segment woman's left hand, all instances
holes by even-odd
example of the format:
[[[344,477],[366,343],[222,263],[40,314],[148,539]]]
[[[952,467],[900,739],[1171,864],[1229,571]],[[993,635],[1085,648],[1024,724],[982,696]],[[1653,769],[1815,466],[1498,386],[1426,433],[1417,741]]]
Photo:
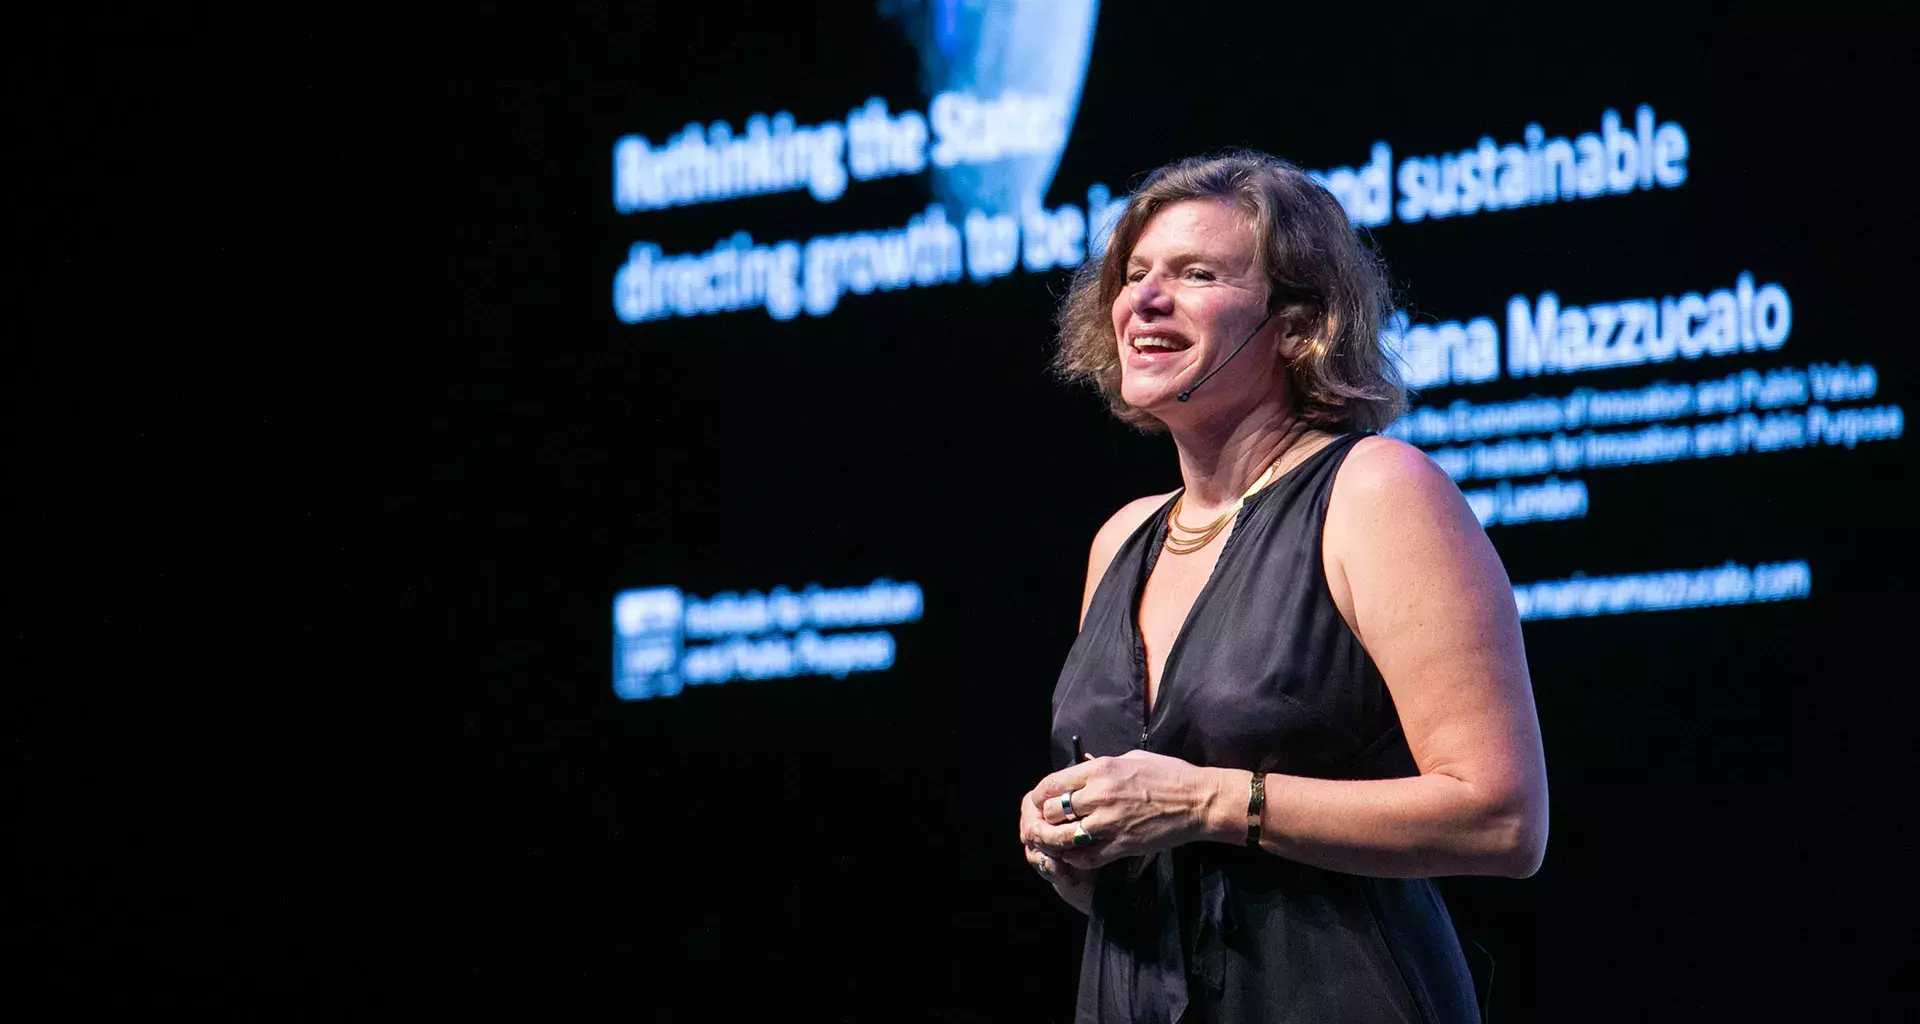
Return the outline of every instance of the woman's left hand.
[[[1122,858],[1151,853],[1194,840],[1201,833],[1207,790],[1204,770],[1180,759],[1136,749],[1116,757],[1095,758],[1045,776],[1027,798],[1040,812],[1040,820],[1030,824],[1022,840],[1038,846],[1073,868],[1092,869]],[[1082,846],[1074,843],[1080,828],[1093,838]],[[1075,818],[1070,823],[1061,796],[1065,795]]]

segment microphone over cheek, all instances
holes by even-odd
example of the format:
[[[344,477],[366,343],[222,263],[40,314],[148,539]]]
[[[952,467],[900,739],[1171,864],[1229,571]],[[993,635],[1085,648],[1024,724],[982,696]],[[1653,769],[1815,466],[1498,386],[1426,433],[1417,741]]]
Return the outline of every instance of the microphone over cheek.
[[[1189,401],[1191,394],[1240,353],[1251,341],[1272,317],[1273,313],[1269,312],[1229,356],[1193,385],[1180,391],[1176,396],[1178,401],[1184,403]]]

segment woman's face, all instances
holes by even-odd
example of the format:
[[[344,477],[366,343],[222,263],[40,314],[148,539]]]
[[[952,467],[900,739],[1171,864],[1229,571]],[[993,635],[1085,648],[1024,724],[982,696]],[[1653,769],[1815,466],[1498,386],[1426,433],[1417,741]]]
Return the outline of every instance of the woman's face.
[[[1192,387],[1230,355],[1266,315],[1268,285],[1258,266],[1253,227],[1225,201],[1202,199],[1176,202],[1155,213],[1135,244],[1126,268],[1125,283],[1113,302],[1112,313],[1122,372],[1121,397],[1130,405],[1158,414],[1175,409],[1179,391]],[[1273,340],[1279,333],[1271,321],[1244,352],[1193,395],[1197,409],[1201,395],[1217,400],[1232,395],[1256,399],[1275,384]]]

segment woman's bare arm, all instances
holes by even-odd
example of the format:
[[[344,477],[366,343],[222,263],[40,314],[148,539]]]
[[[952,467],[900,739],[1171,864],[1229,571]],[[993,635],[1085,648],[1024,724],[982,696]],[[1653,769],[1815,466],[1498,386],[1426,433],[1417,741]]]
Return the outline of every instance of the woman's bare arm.
[[[1329,869],[1378,876],[1482,874],[1524,877],[1538,870],[1547,836],[1547,785],[1540,737],[1510,583],[1489,541],[1451,480],[1417,449],[1380,437],[1356,445],[1336,480],[1325,538],[1330,589],[1388,685],[1420,774],[1407,779],[1344,781],[1268,775],[1262,845],[1275,854]],[[1198,799],[1196,838],[1241,844],[1245,840],[1249,771],[1201,768],[1205,781]]]

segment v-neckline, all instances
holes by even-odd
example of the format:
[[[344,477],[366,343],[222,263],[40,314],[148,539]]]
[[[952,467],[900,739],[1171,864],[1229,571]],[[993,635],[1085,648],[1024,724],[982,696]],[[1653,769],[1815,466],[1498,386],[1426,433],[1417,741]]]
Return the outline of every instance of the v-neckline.
[[[1141,743],[1147,743],[1156,714],[1166,705],[1173,668],[1196,612],[1211,593],[1227,560],[1242,535],[1241,521],[1270,494],[1299,479],[1306,466],[1334,448],[1350,435],[1341,432],[1261,489],[1243,497],[1241,507],[1236,511],[1219,555],[1181,622],[1163,660],[1157,695],[1149,705],[1149,671],[1140,619],[1140,611],[1147,584],[1163,550],[1173,504],[1184,492],[1184,487],[1174,492],[1152,521],[1156,524],[1149,537],[1150,545],[1139,569],[1134,575],[1129,602],[1128,623],[1132,638],[1136,681],[1142,708]]]
[[[1131,629],[1136,676],[1142,707],[1141,743],[1149,737],[1156,712],[1165,706],[1174,662],[1196,612],[1212,590],[1241,533],[1241,523],[1255,499],[1278,487],[1281,481],[1276,479],[1266,487],[1243,499],[1241,507],[1235,512],[1220,552],[1201,587],[1186,611],[1163,660],[1157,695],[1149,703],[1150,675],[1140,618],[1140,612],[1147,584],[1163,550],[1173,502],[1185,491],[1183,487],[1163,507],[1150,538],[1152,542],[1135,577],[1130,602],[1129,625]]]

